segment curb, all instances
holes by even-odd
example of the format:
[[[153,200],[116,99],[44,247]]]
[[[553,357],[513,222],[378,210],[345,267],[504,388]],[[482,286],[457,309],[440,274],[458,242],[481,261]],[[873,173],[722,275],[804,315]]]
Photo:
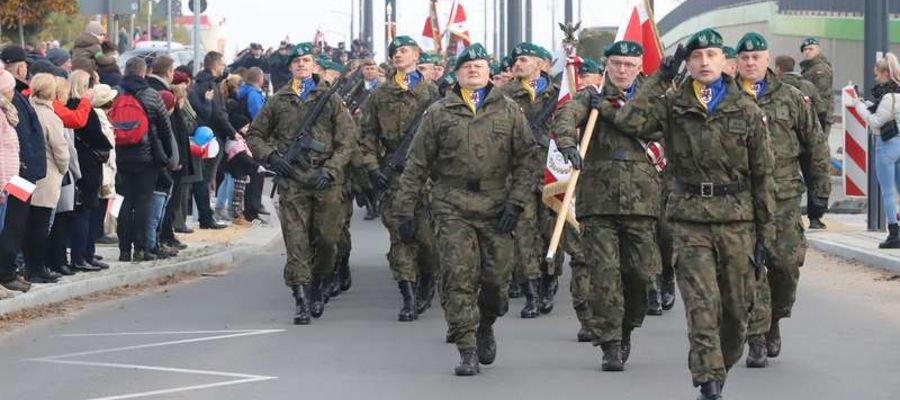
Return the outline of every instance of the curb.
[[[900,258],[886,255],[876,252],[845,245],[840,243],[824,239],[807,236],[807,240],[810,246],[820,251],[842,258],[863,263],[869,266],[900,274]]]

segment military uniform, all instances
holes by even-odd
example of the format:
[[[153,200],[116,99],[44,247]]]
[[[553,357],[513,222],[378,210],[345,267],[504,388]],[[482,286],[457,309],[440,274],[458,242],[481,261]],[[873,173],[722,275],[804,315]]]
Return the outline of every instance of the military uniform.
[[[448,326],[448,338],[456,343],[465,365],[476,349],[476,328],[479,346],[489,339],[493,343],[492,323],[508,310],[507,290],[514,254],[513,235],[498,228],[498,215],[504,215],[509,208],[522,209],[533,198],[535,145],[526,121],[518,106],[489,85],[479,92],[480,108],[464,99],[460,85],[455,85],[452,92],[429,108],[413,141],[395,200],[400,205],[396,212],[407,218],[411,217],[419,200],[421,191],[429,179],[433,182],[433,212],[436,246],[446,296],[445,316]],[[480,44],[474,44],[461,54],[459,65],[475,58],[487,61],[488,55]],[[457,370],[457,374],[477,374],[477,363],[465,373]],[[479,348],[479,358],[482,363],[493,362],[483,358]]]
[[[651,76],[635,96],[616,115],[616,125],[624,132],[647,139],[657,139],[664,134],[669,162],[666,178],[671,182],[666,214],[672,224],[677,280],[685,304],[690,344],[689,365],[695,386],[701,386],[701,393],[719,393],[730,368],[742,355],[747,329],[747,322],[755,288],[753,260],[759,248],[771,248],[775,236],[773,221],[775,207],[772,175],[773,157],[769,147],[764,116],[755,103],[743,95],[732,79],[726,75],[706,88],[689,77],[678,90],[669,91],[675,67],[666,69],[668,80],[660,72]],[[688,41],[687,50],[721,46],[721,35],[709,29],[697,33]]]
[[[824,106],[821,112],[825,114],[825,125],[822,127],[827,137],[830,131],[831,123],[831,115],[833,112],[834,103],[833,82],[833,71],[830,63],[822,54],[812,59],[801,61],[800,64],[802,77],[813,84],[817,90]]]
[[[394,71],[385,82],[375,88],[369,98],[367,108],[363,113],[361,129],[362,161],[366,169],[371,173],[378,170],[387,160],[378,156],[390,157],[400,145],[409,126],[425,108],[428,103],[438,95],[437,87],[425,77],[420,77],[418,83],[411,87],[402,72]],[[433,235],[429,213],[430,193],[424,185],[412,209],[402,209],[397,200],[399,185],[399,176],[395,174],[391,178],[387,188],[382,197],[382,221],[389,231],[391,244],[387,255],[393,276],[403,295],[405,286],[414,286],[420,278],[432,280],[434,268]],[[416,243],[405,243],[401,240],[397,224],[397,215],[413,209],[418,233]],[[408,313],[408,303],[401,313],[400,320],[408,320],[415,319],[415,304],[412,304],[412,314]],[[420,76],[419,71],[410,73]]]
[[[294,179],[283,179],[279,185],[279,208],[287,254],[284,276],[285,283],[297,291],[298,287],[310,291],[313,303],[321,293],[321,285],[331,274],[335,264],[336,245],[339,240],[345,212],[343,203],[345,171],[349,158],[357,144],[353,141],[355,127],[339,96],[335,94],[330,98],[311,130],[312,137],[326,146],[322,154],[311,153],[311,168],[305,170],[294,166]],[[318,98],[326,93],[329,85],[320,82],[316,74],[311,79],[316,83],[304,100],[295,86],[309,90],[307,86],[291,83],[285,86],[268,101],[251,125],[246,139],[254,154],[259,160],[272,160],[272,154],[285,152]],[[315,183],[323,173],[331,177],[331,184],[321,189],[315,189]]]
[[[660,177],[654,166],[648,162],[644,147],[636,138],[622,133],[614,124],[617,113],[627,100],[625,94],[613,84],[611,80],[607,80],[600,94],[604,99],[576,194],[576,207],[579,219],[583,226],[583,246],[590,263],[590,301],[592,321],[589,325],[595,346],[603,346],[604,354],[609,351],[620,352],[620,347],[630,345],[630,334],[633,329],[642,325],[647,305],[646,289],[651,277],[661,271],[656,236],[656,226],[660,211]],[[592,90],[580,92],[558,112],[554,126],[560,148],[574,147],[579,140],[578,128],[585,125],[591,110],[591,96]],[[634,90],[641,86],[639,76],[633,84]]]

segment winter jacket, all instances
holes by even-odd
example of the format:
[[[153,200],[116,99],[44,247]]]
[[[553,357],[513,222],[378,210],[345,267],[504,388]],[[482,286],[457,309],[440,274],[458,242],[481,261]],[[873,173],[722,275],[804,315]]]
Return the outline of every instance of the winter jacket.
[[[16,107],[4,98],[0,96],[0,188],[4,187],[12,177],[17,176],[19,172],[20,165],[18,136],[14,127],[19,123]]]
[[[871,127],[875,129],[875,134],[880,135],[881,128],[889,122],[897,123],[900,122],[900,93],[887,93],[880,101],[877,108],[874,113],[869,111],[866,104],[859,98],[855,99],[854,106],[859,114],[867,123]]]
[[[51,101],[32,98],[31,103],[42,128],[42,134],[45,144],[46,176],[36,182],[36,188],[31,197],[31,205],[37,207],[52,208],[56,207],[59,199],[63,176],[69,168],[70,155],[68,144],[66,140],[62,121],[56,115],[53,110]]]
[[[247,106],[245,112],[251,120],[253,120],[265,104],[265,99],[262,90],[252,85],[245,83],[243,83],[239,88],[237,96],[239,102]]]
[[[235,131],[229,122],[225,106],[225,100],[219,90],[218,79],[206,70],[202,70],[196,75],[193,88],[189,93],[189,100],[194,109],[197,113],[197,118],[198,126],[209,126],[220,140],[223,144],[227,138],[234,138]],[[207,101],[205,97],[205,93],[210,90],[214,90],[214,96],[211,101]]]
[[[16,107],[19,118],[19,123],[16,127],[19,142],[21,167],[19,173],[21,177],[33,183],[45,177],[47,172],[47,160],[45,146],[45,136],[43,128],[34,108],[29,101],[26,93],[30,93],[30,88],[24,83],[17,80],[16,89],[12,103]]]
[[[112,144],[104,134],[100,119],[96,110],[91,108],[83,128],[74,130],[74,141],[81,172],[81,177],[76,183],[81,195],[81,203],[82,207],[90,209],[99,205],[99,194],[102,183],[103,173],[103,163],[108,159]],[[70,99],[67,107],[78,107],[83,104],[85,99]]]
[[[115,58],[104,54],[102,50],[100,39],[89,32],[82,32],[75,40],[71,58],[73,71],[80,69],[91,73],[97,71],[98,66],[106,66],[115,63]]]
[[[203,165],[201,157],[193,155],[188,151],[189,162],[184,163],[183,171],[186,171],[182,177],[181,182],[184,183],[194,183],[201,182],[203,178]],[[185,102],[181,108],[182,114],[182,121],[184,125],[185,132],[188,132],[188,137],[192,136],[194,131],[197,127],[196,118],[196,113],[189,102]]]
[[[84,127],[87,123],[92,109],[90,101],[85,98],[74,102],[70,99],[68,103],[64,104],[57,100],[53,101],[53,110],[62,121],[65,128],[74,129],[79,129]]]
[[[99,197],[103,199],[108,199],[113,197],[115,193],[116,161],[116,151],[114,146],[115,140],[113,127],[109,121],[105,111],[100,109],[94,109],[100,123],[102,132],[112,146],[109,152],[109,157],[102,167],[102,182]]]
[[[119,85],[122,79],[122,73],[117,65],[114,62],[113,64],[101,67],[98,68],[98,74],[100,83],[106,84],[112,87],[115,87]]]
[[[173,151],[170,155],[171,162],[170,166],[174,168],[181,164],[182,168],[178,173],[180,173],[186,169],[185,162],[188,158],[189,146],[189,136],[185,126],[179,105],[176,103],[174,110],[169,117],[172,135],[170,141],[170,145]],[[149,86],[159,92],[166,91],[171,91],[168,83],[162,78],[155,75],[148,75],[147,80]]]
[[[77,202],[81,200],[76,198],[76,184],[82,177],[80,165],[74,139],[74,130],[65,127],[63,131],[65,137],[70,157],[67,171],[64,173],[60,190],[60,196],[54,211],[57,214],[73,211]]]
[[[171,128],[164,104],[158,92],[149,87],[145,79],[134,76],[125,76],[119,86],[124,92],[134,96],[138,99],[147,115],[149,123],[149,132],[140,143],[130,146],[116,146],[117,158],[117,166],[129,168],[133,167],[140,168],[142,164],[154,164],[158,166],[166,166],[170,160],[164,151],[164,143],[169,143],[171,135]]]

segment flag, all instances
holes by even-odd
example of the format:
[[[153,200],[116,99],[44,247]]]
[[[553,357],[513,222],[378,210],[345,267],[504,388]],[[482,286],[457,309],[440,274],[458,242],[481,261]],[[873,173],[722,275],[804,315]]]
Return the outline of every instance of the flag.
[[[429,9],[429,14],[426,20],[422,35],[432,40],[434,44],[434,50],[439,54],[443,53],[442,44],[442,36],[437,17],[437,8],[436,6],[437,0],[432,0]]]
[[[25,203],[27,203],[36,187],[35,184],[25,179],[18,176],[13,176],[10,180],[4,187],[3,190],[4,191]]]
[[[617,32],[615,41],[628,40],[641,44],[644,49],[643,62],[643,72],[647,75],[654,73],[659,68],[660,62],[663,56],[663,49],[660,41],[656,24],[653,18],[652,10],[647,0],[631,0],[631,5],[627,8],[625,16]]]
[[[108,203],[108,208],[107,210],[108,214],[114,218],[118,218],[124,201],[124,197],[117,193],[113,199],[113,200]]]
[[[454,56],[470,45],[471,43],[468,29],[466,27],[466,15],[463,7],[458,0],[454,0],[451,10],[450,17],[446,30],[449,36],[449,43],[447,49],[451,56]]]
[[[327,42],[326,41],[325,35],[322,31],[317,29],[312,42],[313,46],[317,48],[320,52],[324,50]]]
[[[542,189],[542,201],[555,212],[559,213],[568,182],[572,172],[572,166],[558,149],[555,141],[556,135],[551,131],[544,172],[544,185]],[[577,87],[577,70],[582,60],[575,54],[574,46],[566,60],[566,67],[563,74],[556,106],[557,110],[572,98],[571,87]],[[572,201],[566,217],[567,222],[577,230],[580,230],[575,213],[575,201]],[[570,84],[570,79],[575,79],[575,85]]]

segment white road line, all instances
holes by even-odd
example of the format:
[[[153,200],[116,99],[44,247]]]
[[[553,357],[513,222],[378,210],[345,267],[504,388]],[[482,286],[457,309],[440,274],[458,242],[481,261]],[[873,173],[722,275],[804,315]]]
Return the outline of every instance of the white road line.
[[[114,400],[129,399],[220,387],[278,379],[277,377],[217,371],[164,367],[144,365],[70,360],[64,360],[70,358],[101,354],[200,342],[274,333],[283,332],[283,329],[267,329],[264,330],[191,331],[136,332],[60,335],[67,337],[121,336],[164,335],[181,334],[225,334],[219,335],[181,340],[152,343],[141,345],[120,347],[90,351],[71,353],[48,357],[31,359],[26,361],[60,364],[149,371],[236,378],[232,380],[207,384],[187,386],[88,399],[89,400]]]

